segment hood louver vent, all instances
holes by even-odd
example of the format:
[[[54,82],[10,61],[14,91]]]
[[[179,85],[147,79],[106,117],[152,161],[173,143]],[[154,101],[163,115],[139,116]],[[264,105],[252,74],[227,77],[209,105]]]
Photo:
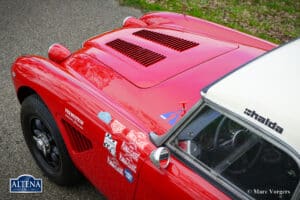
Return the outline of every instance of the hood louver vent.
[[[159,33],[151,31],[145,30],[139,30],[141,31],[134,32],[133,35],[152,41],[157,43],[175,50],[181,52],[196,46],[200,44],[195,42],[190,41],[180,38],[172,36]]]
[[[125,55],[139,63],[147,67],[157,62],[158,62],[166,57],[162,55],[136,45],[125,41],[120,39],[117,39],[110,42],[106,43],[106,45]]]
[[[78,131],[68,123],[65,121],[63,121],[63,123],[67,131],[68,135],[69,136],[72,148],[77,152],[82,152],[86,151],[90,149],[92,149],[92,144],[90,140]]]

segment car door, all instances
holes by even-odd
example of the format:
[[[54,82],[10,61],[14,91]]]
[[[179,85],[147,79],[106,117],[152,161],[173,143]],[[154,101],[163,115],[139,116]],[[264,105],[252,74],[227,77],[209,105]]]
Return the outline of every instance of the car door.
[[[165,169],[159,169],[155,166],[153,164],[150,159],[145,162],[142,169],[139,179],[138,186],[135,199],[205,199],[209,200],[218,199],[223,199],[225,200],[230,198],[210,183],[204,178],[200,176],[196,173],[188,166],[180,160],[173,156],[172,157],[169,166]]]
[[[169,138],[164,144],[171,152],[170,163],[165,169],[155,167],[154,163],[149,158],[143,167],[139,180],[138,191],[136,195],[138,199],[243,199],[297,199],[299,192],[299,161],[295,155],[285,147],[266,137],[254,128],[234,117],[222,114],[215,109],[207,105],[203,105],[194,113],[178,128],[171,134]]]
[[[215,185],[214,183],[207,179],[208,176],[204,173],[200,173],[189,161],[190,159],[188,155],[183,155],[178,156],[178,152],[180,149],[172,144],[169,145],[165,143],[171,151],[170,164],[165,168],[158,168],[153,162],[150,158],[152,156],[149,156],[142,168],[139,178],[138,186],[136,194],[136,199],[211,199],[231,199],[230,194],[227,194]],[[175,139],[169,139],[170,142]],[[182,144],[185,145],[190,145],[188,144]],[[186,126],[189,128],[191,126]]]

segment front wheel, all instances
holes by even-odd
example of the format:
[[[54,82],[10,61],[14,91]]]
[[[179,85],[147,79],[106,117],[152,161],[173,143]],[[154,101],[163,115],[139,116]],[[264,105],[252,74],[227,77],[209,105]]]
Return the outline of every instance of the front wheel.
[[[58,128],[51,114],[46,106],[37,94],[33,95],[29,96],[22,102],[21,113],[21,123],[24,137],[28,147],[37,164],[45,174],[47,176],[53,181],[58,184],[63,185],[71,185],[76,183],[80,180],[81,176],[80,174],[73,164],[68,153]]]

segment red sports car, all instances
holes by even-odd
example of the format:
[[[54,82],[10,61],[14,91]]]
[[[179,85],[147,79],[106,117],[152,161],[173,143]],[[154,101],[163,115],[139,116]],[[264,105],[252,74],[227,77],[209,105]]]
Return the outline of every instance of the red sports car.
[[[42,171],[57,184],[66,185],[76,183],[83,175],[109,199],[250,199],[282,199],[299,198],[299,143],[280,116],[268,110],[272,102],[266,103],[265,98],[255,99],[255,93],[264,94],[275,101],[280,90],[270,93],[268,78],[277,68],[270,67],[269,73],[265,73],[266,80],[256,83],[255,74],[261,73],[254,67],[239,67],[274,48],[274,44],[204,20],[181,14],[159,12],[147,14],[139,18],[129,17],[125,19],[121,28],[96,36],[84,42],[81,49],[72,53],[60,44],[54,44],[49,49],[48,58],[36,56],[23,56],[17,59],[12,67],[12,77],[21,107],[21,121],[24,137],[32,154]],[[244,69],[254,69],[248,73],[237,75]],[[297,105],[293,111],[300,113]],[[291,98],[283,97],[282,103]],[[297,120],[290,116],[291,123]],[[294,134],[300,133],[294,129]]]

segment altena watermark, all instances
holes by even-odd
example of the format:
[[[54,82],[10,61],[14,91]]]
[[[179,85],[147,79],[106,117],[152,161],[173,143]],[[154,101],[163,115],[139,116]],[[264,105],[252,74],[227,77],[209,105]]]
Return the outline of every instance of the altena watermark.
[[[38,178],[35,178],[34,176],[27,174],[23,174],[16,178],[10,178],[9,186],[10,190],[10,193],[41,193],[43,189],[42,179]]]

